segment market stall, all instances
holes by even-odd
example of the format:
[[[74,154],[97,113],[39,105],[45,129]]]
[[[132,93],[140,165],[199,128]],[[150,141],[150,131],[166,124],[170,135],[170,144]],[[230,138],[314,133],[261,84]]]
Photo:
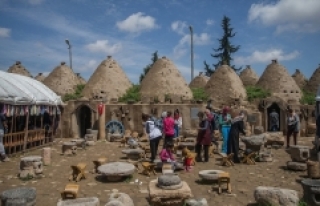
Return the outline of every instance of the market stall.
[[[47,144],[53,141],[54,134],[60,119],[61,111],[63,102],[62,102],[60,97],[47,87],[40,82],[31,78],[15,74],[0,71],[0,113],[4,114],[7,120],[8,128],[5,132],[3,143],[6,151],[8,155],[18,152],[24,151],[29,149]]]

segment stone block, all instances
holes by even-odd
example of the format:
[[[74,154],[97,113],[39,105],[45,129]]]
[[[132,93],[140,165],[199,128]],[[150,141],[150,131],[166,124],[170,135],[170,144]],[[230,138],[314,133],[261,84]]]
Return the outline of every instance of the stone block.
[[[299,202],[299,199],[297,191],[293,190],[285,189],[274,187],[268,187],[260,186],[255,189],[254,194],[255,199],[258,204],[265,205],[269,205],[290,206],[297,206]]]
[[[259,134],[261,135],[256,135],[244,137],[241,137],[242,142],[246,145],[246,149],[251,149],[253,151],[260,151],[266,141],[266,135],[264,134]]]
[[[179,176],[178,175],[173,173],[174,174],[165,174],[161,175],[158,179],[158,187],[164,189],[169,190],[173,190],[180,189],[182,186],[181,180]]]
[[[306,171],[307,169],[307,165],[306,163],[298,162],[294,162],[291,161],[287,162],[287,169],[295,171]]]
[[[133,200],[130,197],[130,196],[124,193],[111,193],[109,197],[109,202],[104,206],[134,206]]]
[[[265,142],[264,146],[272,145],[272,146],[276,145],[283,146],[285,142],[285,139],[283,135],[283,132],[267,132],[269,133],[265,133],[266,138],[266,142]]]
[[[259,135],[263,133],[264,133],[264,127],[262,126],[255,126],[254,129],[254,133],[255,135]]]
[[[200,198],[202,199],[190,199],[186,200],[185,205],[188,206],[208,206],[208,202],[207,201],[205,198]]]
[[[87,198],[80,198],[68,200],[59,201],[57,204],[57,206],[100,206],[100,202],[98,198],[96,197],[91,197]]]
[[[1,200],[2,206],[35,206],[36,204],[36,190],[35,188],[23,187],[19,187],[17,188],[3,191],[1,194]]]
[[[290,149],[290,153],[292,161],[297,162],[306,162],[310,157],[310,150],[308,146],[294,145],[296,146],[291,146]]]

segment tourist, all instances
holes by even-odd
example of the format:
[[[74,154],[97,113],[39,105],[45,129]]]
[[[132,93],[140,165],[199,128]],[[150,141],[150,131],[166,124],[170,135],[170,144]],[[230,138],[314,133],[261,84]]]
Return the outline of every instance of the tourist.
[[[181,130],[182,126],[182,118],[178,109],[176,109],[174,113],[174,133],[175,131],[174,136],[175,138],[179,136],[179,131]]]
[[[159,155],[162,162],[165,163],[171,163],[173,171],[174,170],[175,170],[177,164],[176,163],[175,159],[173,155],[173,149],[174,147],[173,142],[169,141],[165,146],[164,150],[163,148]]]
[[[196,160],[197,162],[201,162],[202,160],[201,154],[202,152],[202,147],[204,150],[204,161],[207,162],[209,161],[209,149],[211,142],[212,132],[211,125],[212,115],[211,115],[209,110],[206,110],[206,114],[202,112],[200,112],[198,113],[199,121],[199,125],[197,139],[196,145],[195,147],[197,155]]]
[[[6,154],[5,151],[3,143],[3,140],[5,132],[6,130],[6,134],[8,130],[8,126],[6,120],[6,116],[5,118],[4,114],[0,113],[0,160],[4,162],[9,161],[9,159]]]
[[[269,115],[270,121],[269,119],[270,125],[270,131],[278,131],[279,129],[279,115],[274,108],[271,113]]]
[[[299,132],[300,128],[300,119],[298,115],[294,112],[293,111],[292,109],[288,109],[287,126],[287,150],[290,146],[290,137],[293,136],[294,140],[294,145],[297,145],[297,136]]]
[[[246,134],[244,130],[244,122],[243,120],[245,115],[243,111],[241,111],[238,116],[233,119],[231,123],[231,125],[228,142],[228,149],[227,154],[229,154],[233,153],[234,155],[234,162],[236,163],[240,163],[239,154],[239,137],[240,131],[243,135],[247,135]]]
[[[211,127],[212,135],[211,134],[212,139],[212,143],[215,144],[215,145],[217,149],[219,145],[218,141],[219,140],[215,138],[215,134],[218,133],[219,133],[219,116],[218,114],[214,112],[212,108],[207,106],[206,109],[206,114],[208,117],[209,113],[212,117],[211,123]]]
[[[174,134],[174,119],[172,117],[172,112],[170,111],[168,111],[166,116],[163,121],[163,130],[165,137],[164,141],[164,145],[163,145],[165,149],[165,145],[169,142],[173,142]]]
[[[162,133],[161,131],[156,125],[154,120],[148,117],[150,116],[146,115],[145,116],[145,120],[143,121],[146,121],[145,128],[145,130],[149,137],[150,143],[149,141],[150,146],[151,158],[150,157],[151,162],[155,162],[154,161],[158,152],[158,148],[159,142],[160,141],[162,137]]]
[[[222,153],[227,153],[228,143],[229,134],[231,125],[231,116],[229,112],[229,107],[225,106],[227,107],[224,107],[222,113],[219,117],[219,124],[221,127],[222,134],[223,138]]]

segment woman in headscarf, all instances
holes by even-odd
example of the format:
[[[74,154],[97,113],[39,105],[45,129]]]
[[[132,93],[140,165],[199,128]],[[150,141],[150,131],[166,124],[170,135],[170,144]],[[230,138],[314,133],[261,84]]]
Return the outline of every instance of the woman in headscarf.
[[[222,113],[219,117],[219,124],[221,128],[223,138],[222,153],[227,153],[228,143],[229,134],[231,125],[231,116],[229,112],[229,107],[225,106],[227,107],[224,107]]]
[[[244,122],[243,120],[245,115],[243,111],[241,111],[238,116],[233,119],[231,123],[231,125],[228,142],[227,154],[229,154],[233,153],[234,155],[234,162],[236,163],[240,163],[239,154],[239,137],[240,131],[243,135],[247,135],[246,134],[244,130]]]
[[[202,146],[204,150],[204,161],[207,162],[209,161],[209,149],[211,142],[211,138],[212,134],[211,125],[212,117],[209,113],[207,116],[204,112],[200,112],[198,113],[199,121],[199,126],[198,131],[197,142],[195,147],[197,155],[196,160],[197,162],[201,162],[202,160],[201,154],[202,152]]]

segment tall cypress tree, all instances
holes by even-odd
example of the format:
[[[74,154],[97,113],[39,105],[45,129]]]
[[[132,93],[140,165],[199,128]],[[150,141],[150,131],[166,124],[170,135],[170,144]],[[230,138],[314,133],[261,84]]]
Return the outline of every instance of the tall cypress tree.
[[[152,63],[148,65],[143,69],[143,73],[141,74],[139,79],[140,83],[141,83],[144,78],[153,65],[158,59],[158,51],[155,51],[152,55],[151,62],[152,60]]]
[[[239,72],[242,68],[235,68],[235,66],[231,65],[232,59],[233,61],[232,54],[233,54],[237,52],[240,48],[239,44],[238,46],[232,45],[230,39],[235,36],[236,33],[233,30],[230,23],[230,18],[226,16],[224,16],[221,24],[223,31],[223,35],[221,39],[218,39],[219,43],[219,48],[215,49],[213,49],[215,53],[216,54],[211,54],[212,57],[218,59],[218,63],[214,64],[212,69],[205,66],[206,72],[206,73],[210,75],[213,73],[216,68],[223,64],[227,64],[233,68],[235,72]]]

